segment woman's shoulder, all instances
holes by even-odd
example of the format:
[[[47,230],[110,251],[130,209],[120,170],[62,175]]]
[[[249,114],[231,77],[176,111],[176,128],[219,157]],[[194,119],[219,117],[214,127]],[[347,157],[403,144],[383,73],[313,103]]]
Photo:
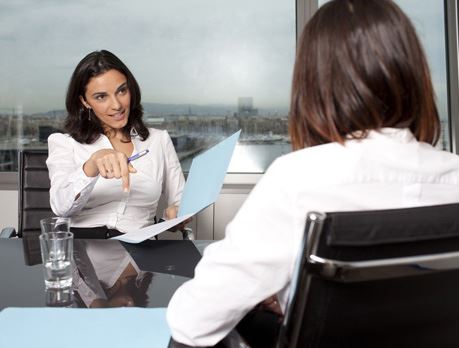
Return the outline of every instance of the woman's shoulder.
[[[306,185],[306,182],[316,183],[318,181],[329,180],[329,176],[337,173],[338,169],[344,170],[345,164],[342,163],[348,162],[348,156],[346,153],[345,147],[337,143],[330,143],[319,145],[294,151],[276,158],[270,166],[267,172],[272,176],[296,186],[300,181],[301,185]]]
[[[53,133],[49,135],[48,140],[48,144],[56,144],[54,143],[61,144],[69,144],[73,142],[74,142],[74,140],[69,134],[65,133]]]
[[[54,140],[62,140],[67,139],[72,137],[70,135],[66,133],[56,132],[57,133],[53,133],[48,136],[48,141],[49,139]]]
[[[54,133],[48,136],[48,146],[51,147],[56,146],[77,148],[86,147],[91,147],[100,140],[100,136],[94,143],[90,144],[84,144],[79,142],[73,138],[70,134],[66,133]]]
[[[332,158],[340,158],[346,151],[346,147],[338,143],[332,142],[334,143],[329,143],[305,148],[290,152],[277,158],[278,165],[286,167],[307,161],[315,161],[319,160],[319,163],[326,159]]]

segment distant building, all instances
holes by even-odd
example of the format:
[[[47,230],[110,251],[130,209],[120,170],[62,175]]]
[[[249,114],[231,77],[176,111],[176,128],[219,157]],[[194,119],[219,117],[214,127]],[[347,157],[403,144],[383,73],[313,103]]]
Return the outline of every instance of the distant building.
[[[150,116],[146,118],[146,123],[153,126],[158,126],[163,124],[165,120],[164,117],[158,117]]]
[[[238,100],[238,111],[236,115],[237,116],[257,116],[258,114],[258,109],[254,108],[253,107],[253,98],[251,97],[239,97]]]

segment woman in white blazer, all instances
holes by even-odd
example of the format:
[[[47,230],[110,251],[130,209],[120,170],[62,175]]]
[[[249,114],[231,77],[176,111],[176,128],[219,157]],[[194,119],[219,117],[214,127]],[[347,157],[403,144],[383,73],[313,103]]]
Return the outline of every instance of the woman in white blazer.
[[[398,208],[459,202],[459,157],[434,147],[439,138],[440,126],[429,69],[420,43],[411,22],[395,3],[389,0],[334,0],[323,5],[307,24],[300,38],[293,76],[289,128],[294,151],[276,160],[269,168],[226,229],[226,238],[209,246],[195,271],[195,278],[180,286],[169,303],[167,315],[173,338],[180,343],[198,346],[212,346],[224,337],[250,311],[262,301],[273,311],[285,311],[291,281],[303,234],[306,216],[309,211],[344,211]],[[265,331],[257,334],[260,342],[271,333]]]
[[[48,137],[49,156],[47,163],[51,182],[50,199],[52,209],[57,216],[71,217],[73,231],[86,238],[101,238],[110,237],[153,224],[160,195],[164,193],[167,201],[166,218],[174,218],[182,195],[184,180],[179,161],[167,131],[160,130],[146,127],[142,120],[143,111],[141,103],[140,89],[136,80],[125,64],[111,52],[103,50],[93,52],[84,57],[76,67],[69,84],[66,99],[67,116],[65,124],[66,134],[56,133]]]

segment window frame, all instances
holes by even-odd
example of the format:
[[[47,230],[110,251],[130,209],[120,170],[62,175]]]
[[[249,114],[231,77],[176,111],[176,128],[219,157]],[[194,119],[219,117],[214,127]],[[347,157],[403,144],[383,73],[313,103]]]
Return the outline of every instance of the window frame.
[[[444,0],[446,33],[447,76],[448,78],[448,104],[450,139],[450,150],[454,153],[459,154],[459,102],[458,98],[452,98],[452,96],[458,96],[459,94],[458,28],[458,7],[455,0]],[[318,8],[318,0],[295,0],[296,30],[297,41],[299,36],[307,22]],[[224,183],[224,188],[229,189],[234,186],[238,187],[243,184],[248,190],[256,184],[262,175],[258,173],[231,173],[226,176]],[[18,172],[0,172],[0,190],[18,190]],[[451,116],[456,114],[456,118]]]
[[[248,193],[263,175],[259,173],[228,173],[225,178],[223,188],[223,192],[231,192],[235,191],[239,192],[241,190]],[[311,17],[311,13],[317,8],[317,1],[299,0],[291,0],[295,2],[296,30],[297,39],[307,19]],[[19,181],[18,172],[0,172],[0,190],[18,190],[18,185]],[[307,8],[307,12],[303,10]]]
[[[446,17],[445,25],[446,23],[446,45],[448,89],[448,103],[450,138],[450,149],[454,154],[459,154],[459,101],[457,97],[459,94],[459,68],[458,39],[459,17],[458,13],[459,9],[455,0],[444,0],[444,5]]]

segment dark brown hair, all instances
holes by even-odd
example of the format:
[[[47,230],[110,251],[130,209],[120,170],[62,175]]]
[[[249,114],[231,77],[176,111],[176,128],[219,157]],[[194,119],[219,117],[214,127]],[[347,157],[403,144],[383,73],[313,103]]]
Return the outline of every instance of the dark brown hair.
[[[142,140],[148,139],[149,132],[142,120],[143,110],[141,103],[141,94],[139,86],[134,77],[125,64],[111,52],[104,50],[91,52],[81,60],[75,69],[73,73],[68,87],[66,99],[66,108],[68,113],[64,126],[66,131],[77,141],[81,143],[90,144],[97,140],[100,134],[105,134],[102,125],[97,117],[88,118],[88,111],[81,102],[80,97],[85,95],[87,85],[90,79],[106,72],[112,69],[116,70],[123,74],[126,78],[131,97],[129,116],[127,124],[122,130],[124,136],[129,140],[131,128],[134,128]]]
[[[419,141],[435,144],[438,140],[440,132],[440,126],[429,69],[424,53],[413,26],[408,18],[392,0],[334,0],[321,7],[307,24],[300,39],[293,76],[289,129],[294,150],[310,146],[332,142],[342,143],[349,138],[364,138],[369,130],[379,129],[383,127],[409,128]]]

